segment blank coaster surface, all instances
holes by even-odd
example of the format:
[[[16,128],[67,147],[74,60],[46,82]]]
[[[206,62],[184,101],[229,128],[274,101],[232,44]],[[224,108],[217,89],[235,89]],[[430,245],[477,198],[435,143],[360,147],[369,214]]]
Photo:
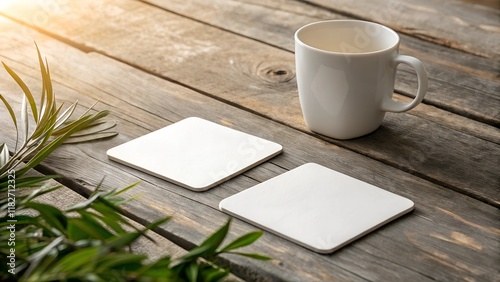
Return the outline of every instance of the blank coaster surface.
[[[356,179],[314,163],[308,163],[225,199],[221,201],[219,207],[222,211],[274,233],[319,253],[330,253],[413,209],[414,203],[410,200]]]
[[[277,155],[282,151],[282,146],[276,143],[195,117],[191,117],[178,122],[108,150],[107,154],[110,159],[119,162],[193,190],[198,191],[206,190]]]

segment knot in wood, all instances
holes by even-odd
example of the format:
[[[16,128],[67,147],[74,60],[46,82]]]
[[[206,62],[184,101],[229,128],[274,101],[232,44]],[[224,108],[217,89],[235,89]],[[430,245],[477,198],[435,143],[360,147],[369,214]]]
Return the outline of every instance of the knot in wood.
[[[257,74],[262,78],[268,82],[273,83],[284,83],[289,81],[293,79],[295,75],[292,68],[290,66],[283,64],[278,64],[270,62],[262,62],[257,67]]]

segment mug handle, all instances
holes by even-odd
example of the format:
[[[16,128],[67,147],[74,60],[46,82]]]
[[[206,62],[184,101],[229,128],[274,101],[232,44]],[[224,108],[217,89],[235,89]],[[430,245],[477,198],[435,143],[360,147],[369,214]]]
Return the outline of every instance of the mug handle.
[[[423,100],[428,88],[428,78],[426,70],[423,64],[419,59],[409,56],[397,54],[393,59],[393,63],[397,69],[397,66],[401,63],[411,66],[416,72],[418,80],[418,87],[416,97],[409,103],[402,103],[394,101],[391,97],[385,97],[382,103],[381,108],[382,111],[393,112],[404,112],[414,108]]]

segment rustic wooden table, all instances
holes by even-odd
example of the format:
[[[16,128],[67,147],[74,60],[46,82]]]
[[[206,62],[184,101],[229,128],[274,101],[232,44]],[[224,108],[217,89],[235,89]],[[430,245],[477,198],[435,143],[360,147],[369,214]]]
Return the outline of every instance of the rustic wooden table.
[[[280,0],[158,0],[136,1],[127,0],[81,1],[74,0],[26,1],[0,1],[0,59],[10,65],[31,85],[39,88],[40,82],[34,40],[49,61],[59,101],[79,101],[82,109],[99,100],[98,109],[109,109],[117,123],[118,136],[108,140],[61,147],[38,168],[43,173],[58,173],[69,188],[54,201],[68,201],[75,192],[87,196],[106,175],[104,186],[120,188],[142,179],[141,184],[129,193],[142,195],[125,206],[129,217],[143,224],[167,215],[175,216],[173,220],[156,231],[166,239],[159,247],[149,249],[152,255],[165,248],[190,249],[226,221],[228,216],[217,209],[222,199],[308,162],[315,162],[411,199],[417,205],[413,212],[330,255],[320,255],[267,232],[250,250],[276,258],[270,263],[232,256],[224,257],[234,274],[245,280],[330,281],[499,281],[500,249],[500,9],[498,1],[432,0],[351,1],[343,0],[286,1]],[[430,74],[429,90],[423,104],[405,114],[388,114],[381,127],[372,134],[352,140],[338,141],[313,134],[305,127],[299,104],[295,77],[293,34],[300,26],[318,20],[345,18],[363,19],[382,23],[398,31],[402,38],[401,53],[421,58]],[[196,116],[283,144],[284,152],[271,160],[206,192],[197,193],[110,161],[106,157],[107,149],[190,116]],[[396,100],[409,100],[415,88],[416,78],[411,70],[399,68],[395,94]],[[2,68],[0,90],[17,108],[21,102],[20,91]],[[234,219],[231,238],[257,228]],[[14,142],[4,132],[11,130],[1,123],[0,141]],[[8,119],[8,113],[2,107],[0,121]]]

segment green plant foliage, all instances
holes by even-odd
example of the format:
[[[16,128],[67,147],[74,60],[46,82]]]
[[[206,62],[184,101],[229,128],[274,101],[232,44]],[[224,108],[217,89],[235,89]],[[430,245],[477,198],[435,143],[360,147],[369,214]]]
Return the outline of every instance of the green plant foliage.
[[[231,220],[210,236],[200,245],[179,258],[164,257],[149,263],[146,255],[130,253],[130,246],[148,231],[168,221],[170,217],[163,218],[142,229],[134,228],[121,214],[121,209],[117,203],[123,203],[118,195],[131,186],[118,191],[114,190],[106,192],[97,189],[88,199],[65,210],[61,210],[55,206],[36,202],[36,198],[61,187],[42,187],[35,190],[30,195],[18,198],[16,230],[15,246],[9,246],[9,237],[11,232],[8,228],[10,224],[8,214],[0,218],[0,255],[2,260],[9,256],[11,248],[15,247],[16,265],[15,275],[10,274],[8,261],[0,264],[0,280],[37,281],[218,281],[229,275],[229,270],[216,265],[217,256],[224,253],[236,254],[263,260],[270,259],[262,255],[234,252],[234,250],[253,244],[263,233],[259,231],[252,232],[238,238],[224,246],[222,244],[228,234]],[[8,200],[2,196],[0,200],[0,210],[7,210]],[[7,191],[0,191],[4,195]]]
[[[61,186],[49,186],[47,181],[58,176],[25,176],[27,172],[37,165],[63,143],[75,143],[111,137],[117,134],[109,131],[116,124],[101,119],[108,114],[107,110],[89,115],[90,110],[76,119],[70,119],[78,104],[73,104],[62,112],[63,105],[57,106],[51,82],[48,64],[44,62],[37,47],[38,57],[42,78],[42,91],[39,106],[27,86],[17,74],[3,62],[3,66],[24,92],[24,96],[19,119],[5,97],[0,93],[0,99],[6,107],[16,131],[15,149],[11,152],[5,143],[0,143],[0,281],[219,281],[229,274],[229,270],[216,264],[218,256],[225,253],[246,256],[254,259],[267,260],[265,256],[235,251],[253,243],[263,234],[259,231],[246,234],[222,246],[228,234],[231,220],[211,235],[197,247],[178,258],[166,256],[154,261],[148,260],[147,256],[130,252],[131,245],[141,238],[149,238],[146,232],[169,221],[171,217],[165,217],[141,229],[136,228],[124,217],[120,205],[128,201],[119,197],[126,191],[134,187],[137,183],[119,190],[103,191],[100,184],[88,199],[64,210],[36,200],[41,196],[61,188]],[[14,265],[9,264],[13,249],[15,257]],[[20,193],[21,189],[31,188],[31,193]],[[15,213],[11,211],[13,204],[15,198]],[[16,194],[10,194],[15,185]],[[15,233],[15,240],[10,240]]]
[[[107,115],[109,111],[101,111],[94,114],[89,114],[92,107],[76,119],[72,117],[77,106],[77,101],[63,111],[63,104],[57,105],[52,85],[48,63],[44,61],[37,46],[38,58],[42,80],[42,90],[38,107],[34,96],[25,83],[8,65],[2,62],[3,66],[20,87],[24,93],[20,119],[18,119],[12,107],[4,96],[0,92],[0,99],[7,109],[16,131],[16,139],[14,151],[11,156],[6,144],[0,142],[0,185],[10,170],[16,170],[16,177],[20,177],[25,173],[37,165],[63,143],[75,143],[111,137],[118,133],[110,131],[116,124],[113,122],[101,120]],[[28,116],[28,106],[32,116]],[[29,127],[33,121],[34,125]]]

